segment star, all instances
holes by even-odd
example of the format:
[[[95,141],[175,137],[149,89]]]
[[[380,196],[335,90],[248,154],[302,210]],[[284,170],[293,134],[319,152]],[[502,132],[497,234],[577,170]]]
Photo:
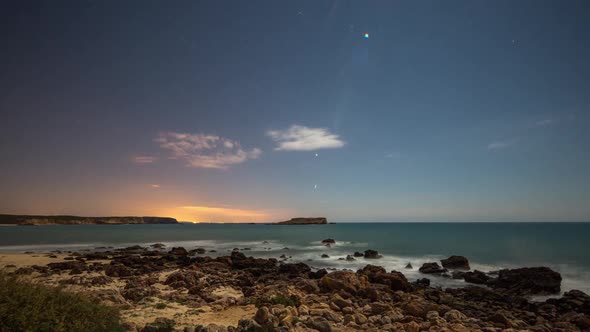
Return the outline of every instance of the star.
[[[315,157],[318,157],[320,155],[317,153],[315,153]]]

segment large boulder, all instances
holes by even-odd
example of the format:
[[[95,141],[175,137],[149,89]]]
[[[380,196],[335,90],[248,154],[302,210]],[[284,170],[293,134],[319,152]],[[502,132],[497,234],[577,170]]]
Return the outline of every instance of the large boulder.
[[[542,295],[559,293],[562,279],[560,274],[547,267],[532,267],[530,268],[506,269],[499,271],[498,278],[489,281],[488,285],[495,289],[502,289],[512,294],[519,295]]]
[[[324,288],[333,291],[338,291],[342,290],[347,292],[351,294],[356,294],[360,290],[365,287],[366,287],[366,283],[358,277],[356,273],[348,271],[336,271],[328,274],[322,277],[320,281],[320,285]]]
[[[405,291],[411,289],[411,285],[410,284],[402,273],[395,271],[390,272],[392,273],[387,273],[383,267],[371,265],[367,265],[356,273],[367,276],[368,280],[372,283],[382,284],[390,286],[392,290],[396,291],[400,290]]]
[[[378,253],[378,251],[373,250],[369,249],[364,251],[364,258],[369,259],[375,259],[383,257]]]
[[[457,256],[453,255],[446,259],[441,260],[442,265],[444,268],[458,270],[470,270],[470,266],[468,260],[463,256]]]
[[[437,262],[434,262],[430,263],[425,263],[419,268],[419,272],[427,274],[440,274],[446,272],[446,269],[440,267]]]

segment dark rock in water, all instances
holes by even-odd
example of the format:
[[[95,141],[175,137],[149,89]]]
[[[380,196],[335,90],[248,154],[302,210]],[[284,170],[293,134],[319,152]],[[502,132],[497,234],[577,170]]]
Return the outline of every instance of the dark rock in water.
[[[349,255],[346,256],[346,261],[355,261],[355,258],[353,256]]]
[[[449,258],[441,260],[442,266],[445,268],[449,269],[466,270],[470,270],[469,262],[468,262],[467,258],[466,258],[462,256],[450,256]]]
[[[170,254],[175,255],[184,256],[188,255],[188,251],[185,248],[181,247],[173,247],[169,252]]]
[[[364,257],[368,259],[375,259],[383,257],[378,253],[378,251],[373,250],[369,249],[369,250],[364,251]]]
[[[404,267],[407,269],[413,269],[413,267],[411,263],[409,263]]]
[[[462,275],[463,278],[466,282],[476,284],[486,284],[491,278],[483,272],[478,270],[474,270],[473,272],[463,272]],[[454,279],[460,279],[459,274],[458,276],[457,274],[458,278],[455,278],[455,274],[458,272],[453,273],[453,275]]]
[[[364,254],[360,252],[354,252],[353,256],[356,257],[364,257]]]
[[[190,249],[189,254],[193,255],[196,254],[197,254],[201,255],[206,253],[206,249],[202,248],[199,248],[191,250]]]
[[[330,256],[326,254],[322,254],[321,257],[322,258],[329,258]]]
[[[149,246],[155,249],[162,249],[166,247],[164,244],[160,243],[154,243],[156,244],[151,244],[153,245]]]
[[[232,251],[231,255],[230,256],[232,261],[246,260],[246,256],[242,253],[238,251]]]
[[[467,272],[459,271],[453,271],[452,274],[452,279],[464,279],[464,277],[466,273]]]
[[[431,262],[433,263],[424,263],[419,269],[420,273],[431,274],[440,274],[446,272],[446,269],[441,268],[436,262]]]
[[[335,240],[330,238],[326,239],[325,239],[320,242],[323,244],[335,244]]]
[[[327,270],[325,269],[321,269],[319,270],[310,272],[309,275],[310,278],[315,279],[319,279],[328,274]]]
[[[428,287],[430,284],[430,280],[427,278],[421,278],[416,281],[416,284],[419,286]]]
[[[487,284],[494,289],[503,289],[512,294],[519,295],[538,295],[559,293],[562,278],[560,274],[547,267],[533,267],[531,268],[524,268],[500,270],[497,279],[490,280]]]

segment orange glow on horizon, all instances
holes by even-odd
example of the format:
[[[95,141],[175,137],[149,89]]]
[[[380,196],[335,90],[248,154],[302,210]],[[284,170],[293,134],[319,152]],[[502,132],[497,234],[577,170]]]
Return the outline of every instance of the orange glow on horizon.
[[[250,209],[233,208],[223,207],[199,206],[193,206],[187,205],[164,209],[158,214],[163,216],[167,216],[175,218],[179,221],[186,221],[195,223],[204,222],[232,223],[247,222],[262,222],[275,221],[272,215],[269,211]]]

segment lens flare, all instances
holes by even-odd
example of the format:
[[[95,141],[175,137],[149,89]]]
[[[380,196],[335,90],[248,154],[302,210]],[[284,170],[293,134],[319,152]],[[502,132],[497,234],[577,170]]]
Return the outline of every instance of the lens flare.
[[[364,37],[365,39],[369,39],[369,33],[364,33]]]

